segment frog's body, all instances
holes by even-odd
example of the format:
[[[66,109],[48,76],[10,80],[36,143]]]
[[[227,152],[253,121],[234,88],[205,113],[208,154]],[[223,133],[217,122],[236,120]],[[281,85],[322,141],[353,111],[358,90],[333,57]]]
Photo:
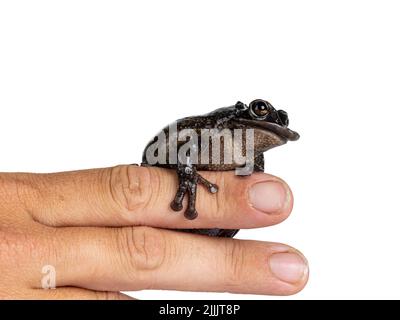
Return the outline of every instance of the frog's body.
[[[299,134],[287,128],[288,124],[287,113],[281,110],[277,111],[266,100],[256,99],[248,106],[240,102],[233,106],[218,109],[208,114],[180,119],[173,124],[163,129],[146,147],[143,154],[142,165],[150,165],[177,170],[179,185],[175,198],[172,202],[170,207],[175,211],[183,210],[182,201],[187,192],[189,196],[188,206],[185,212],[185,218],[194,219],[198,216],[195,207],[197,184],[200,183],[207,187],[210,192],[215,194],[219,188],[202,177],[197,171],[219,171],[236,170],[244,167],[244,163],[238,161],[234,156],[230,157],[231,161],[225,159],[227,149],[231,154],[238,153],[254,163],[254,171],[264,171],[264,161],[263,152],[285,143],[289,140],[298,140]],[[188,229],[183,231],[214,236],[227,237],[233,237],[239,230],[213,229]],[[193,133],[197,134],[196,138],[189,141],[179,139],[171,133],[171,128],[175,128],[178,134],[188,129]],[[154,146],[157,142],[158,156],[161,149],[165,156],[162,161],[149,161],[149,152]],[[205,133],[211,135],[211,139],[207,136],[209,146],[206,153],[202,150],[203,145],[201,140]],[[182,158],[178,153],[184,148],[184,155],[198,153],[195,163],[191,157]],[[213,140],[212,135],[218,135],[224,133],[231,133],[232,139],[220,138]],[[253,146],[250,151],[250,141],[246,135],[247,129],[251,129]],[[218,143],[217,156],[213,155],[213,143]],[[236,133],[241,139],[234,139]],[[191,150],[186,152],[188,145]],[[164,136],[164,140],[159,138]]]

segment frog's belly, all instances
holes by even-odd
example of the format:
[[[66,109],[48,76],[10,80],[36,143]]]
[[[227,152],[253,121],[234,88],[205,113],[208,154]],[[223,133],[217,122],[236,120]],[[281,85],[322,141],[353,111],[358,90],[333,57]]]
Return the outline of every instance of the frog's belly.
[[[195,167],[200,171],[227,171],[234,170],[240,166],[236,164],[199,164]]]
[[[239,167],[241,167],[241,166],[234,164],[214,164],[216,165],[210,164],[197,164],[196,166],[197,170],[202,171],[229,171],[234,170]],[[174,164],[160,164],[158,163],[153,165],[149,165],[145,163],[142,163],[142,165],[147,166],[152,166],[170,169],[176,169],[178,165]]]
[[[166,138],[158,144],[153,141],[147,145],[143,154],[142,161],[143,165],[148,165],[165,168],[176,169],[178,165],[177,162],[179,158],[182,164],[186,164],[187,161],[196,167],[199,171],[230,171],[246,166],[246,159],[253,159],[257,154],[252,153],[248,155],[245,145],[236,140],[232,141],[228,144],[223,140],[219,140],[220,144],[216,149],[211,141],[205,150],[200,140],[188,146],[187,145],[187,143],[183,145],[177,145],[177,142],[173,139],[171,143],[168,139],[168,132],[164,131]],[[179,154],[184,145],[188,147],[183,150],[187,151],[188,159],[181,159],[182,155]],[[147,161],[148,155],[152,161]],[[199,150],[202,145],[203,151]],[[155,146],[153,150],[152,144]],[[158,153],[154,153],[156,149]],[[169,153],[173,153],[173,156]],[[169,161],[175,161],[172,163]]]

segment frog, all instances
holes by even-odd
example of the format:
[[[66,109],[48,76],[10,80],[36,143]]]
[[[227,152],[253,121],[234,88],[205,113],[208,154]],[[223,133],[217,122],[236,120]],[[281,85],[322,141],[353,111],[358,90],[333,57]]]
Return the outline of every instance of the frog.
[[[203,177],[200,171],[229,171],[234,170],[239,176],[248,176],[255,172],[264,172],[264,152],[292,141],[298,140],[300,136],[297,132],[289,129],[289,118],[286,111],[274,108],[266,99],[256,99],[247,104],[240,101],[232,105],[220,108],[203,115],[182,118],[163,128],[146,146],[143,153],[141,166],[152,166],[175,170],[178,178],[178,186],[174,197],[170,203],[170,208],[176,212],[182,211],[184,196],[188,196],[187,206],[184,212],[184,218],[191,220],[196,219],[199,214],[196,209],[197,185],[203,185],[212,196],[219,191],[219,186]],[[180,231],[209,236],[233,238],[240,229],[223,229],[219,228],[203,229],[192,228],[194,229],[178,229]],[[228,155],[234,151],[241,156],[228,159]],[[229,134],[238,140],[229,138]],[[189,131],[193,136],[188,135]]]

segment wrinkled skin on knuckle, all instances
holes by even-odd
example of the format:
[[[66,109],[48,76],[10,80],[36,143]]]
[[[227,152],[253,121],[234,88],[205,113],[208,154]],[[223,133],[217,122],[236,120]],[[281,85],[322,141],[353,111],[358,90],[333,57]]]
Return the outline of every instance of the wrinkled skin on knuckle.
[[[167,245],[165,237],[162,231],[160,230],[148,227],[137,227],[131,228],[127,227],[120,230],[119,239],[119,250],[121,257],[121,264],[126,271],[133,279],[138,281],[143,280],[142,277],[146,278],[146,273],[155,271],[161,268],[165,261],[167,254]]]
[[[131,213],[143,210],[151,200],[152,190],[152,176],[148,168],[143,168],[131,165],[120,165],[122,166],[117,166],[111,169],[110,184],[110,193],[112,198],[118,209],[128,218]]]

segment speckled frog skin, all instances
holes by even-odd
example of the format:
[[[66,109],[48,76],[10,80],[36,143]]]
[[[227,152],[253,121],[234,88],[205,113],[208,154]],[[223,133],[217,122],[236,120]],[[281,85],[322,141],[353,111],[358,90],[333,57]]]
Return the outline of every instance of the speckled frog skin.
[[[179,132],[185,129],[191,129],[198,133],[200,138],[203,129],[214,129],[217,133],[227,129],[234,135],[235,129],[241,129],[245,141],[245,129],[252,129],[253,137],[253,146],[251,154],[254,169],[248,173],[264,171],[264,152],[274,147],[299,139],[299,134],[288,128],[289,121],[287,113],[282,110],[277,110],[267,101],[258,98],[248,105],[238,102],[232,106],[220,108],[210,113],[204,115],[188,117],[178,120],[174,124]],[[174,151],[167,143],[163,146],[166,154],[165,161],[153,163],[148,162],[148,151],[158,139],[159,135],[148,143],[143,153],[142,166],[154,166],[176,170],[178,176],[179,184],[176,194],[170,205],[174,211],[181,211],[183,207],[183,200],[186,194],[188,195],[188,205],[183,215],[188,219],[195,219],[199,214],[196,209],[196,196],[198,183],[204,185],[210,193],[218,193],[218,186],[203,178],[197,171],[220,171],[235,170],[245,165],[234,161],[224,161],[224,148],[239,149],[244,156],[249,157],[245,142],[239,146],[233,142],[226,143],[224,139],[217,139],[220,144],[219,163],[212,162],[212,152],[208,152],[209,161],[193,163],[186,161],[170,161],[169,152],[177,153],[187,141],[177,142]],[[181,231],[220,237],[232,237],[239,231],[224,229],[186,229]],[[167,142],[171,126],[167,126],[162,130]],[[197,148],[200,155],[202,144],[198,143]],[[209,147],[211,151],[213,142],[211,138]]]

